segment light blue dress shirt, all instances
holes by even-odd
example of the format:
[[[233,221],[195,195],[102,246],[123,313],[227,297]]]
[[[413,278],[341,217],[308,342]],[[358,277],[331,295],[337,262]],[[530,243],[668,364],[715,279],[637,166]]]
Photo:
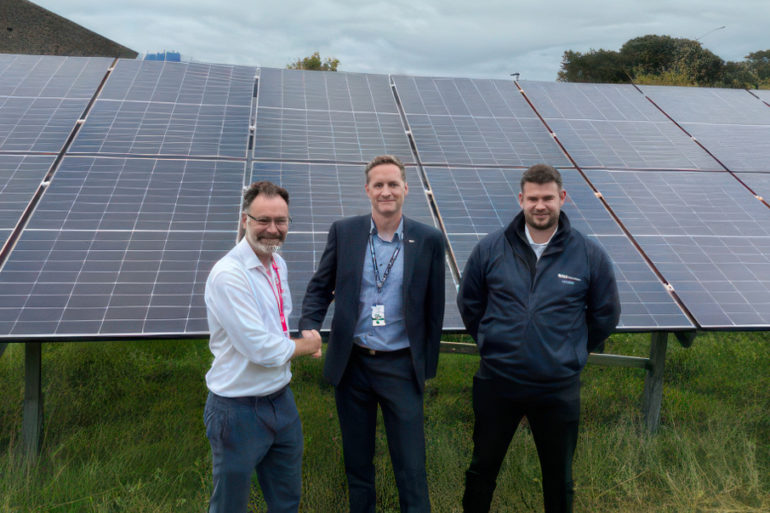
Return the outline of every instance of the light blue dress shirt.
[[[377,289],[371,251],[368,242],[362,272],[362,281],[359,302],[359,314],[354,335],[363,346],[374,350],[393,351],[409,347],[408,335],[406,331],[402,290],[404,253],[403,234],[403,216],[391,242],[384,241],[378,235],[376,226],[372,219],[370,232],[381,280],[396,249],[400,244],[400,250],[381,290]],[[386,326],[372,326],[372,305],[384,305]]]

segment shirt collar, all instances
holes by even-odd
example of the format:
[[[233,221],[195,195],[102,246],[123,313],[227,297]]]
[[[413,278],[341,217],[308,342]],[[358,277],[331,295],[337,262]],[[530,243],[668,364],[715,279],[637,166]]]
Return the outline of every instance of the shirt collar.
[[[558,226],[549,239],[544,243],[538,243],[534,242],[532,238],[527,224],[525,222],[524,229],[527,240],[530,245],[535,245],[544,246],[548,244],[553,238],[558,231]]]
[[[400,222],[395,232],[393,242],[400,240],[403,240],[403,233],[404,217],[402,214]],[[373,220],[374,219],[370,219],[370,234],[378,234],[377,228]]]
[[[244,236],[237,246],[243,263],[247,270],[248,269],[259,268],[266,269]]]

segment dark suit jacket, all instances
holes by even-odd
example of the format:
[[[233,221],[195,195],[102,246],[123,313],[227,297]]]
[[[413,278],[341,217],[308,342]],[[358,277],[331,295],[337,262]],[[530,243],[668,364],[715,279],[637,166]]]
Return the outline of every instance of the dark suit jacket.
[[[324,374],[327,380],[335,386],[340,382],[348,363],[352,348],[354,331],[359,315],[359,301],[364,259],[368,252],[367,247],[372,215],[363,215],[333,222],[329,232],[326,246],[317,270],[308,285],[302,306],[299,329],[320,329],[330,303],[335,299],[335,310],[325,359]],[[444,241],[441,232],[432,227],[404,217],[403,246],[404,267],[403,290],[406,327],[416,379],[421,390],[424,386],[424,380],[435,376],[437,365],[445,302],[445,278]]]

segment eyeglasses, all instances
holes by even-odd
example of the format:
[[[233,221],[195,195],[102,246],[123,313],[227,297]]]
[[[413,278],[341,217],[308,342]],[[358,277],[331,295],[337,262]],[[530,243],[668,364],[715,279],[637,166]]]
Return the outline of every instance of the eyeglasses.
[[[265,217],[261,217],[257,218],[247,213],[245,213],[247,217],[251,219],[256,222],[258,226],[265,228],[269,226],[274,223],[278,228],[286,228],[290,225],[292,221],[291,217],[286,218],[282,217],[276,218]]]

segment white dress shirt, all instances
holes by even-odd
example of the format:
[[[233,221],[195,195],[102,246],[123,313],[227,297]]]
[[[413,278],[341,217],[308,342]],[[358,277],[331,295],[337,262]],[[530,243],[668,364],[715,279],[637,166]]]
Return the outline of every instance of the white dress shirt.
[[[215,358],[206,378],[208,388],[217,395],[228,397],[265,396],[277,391],[289,383],[291,377],[290,360],[295,350],[295,344],[283,330],[276,293],[278,289],[272,266],[265,268],[244,237],[231,251],[215,264],[208,278],[205,289],[205,298],[210,336],[209,347]],[[291,296],[288,287],[286,262],[277,254],[273,255],[274,260],[279,272],[283,300],[284,316],[287,321],[292,308]]]

